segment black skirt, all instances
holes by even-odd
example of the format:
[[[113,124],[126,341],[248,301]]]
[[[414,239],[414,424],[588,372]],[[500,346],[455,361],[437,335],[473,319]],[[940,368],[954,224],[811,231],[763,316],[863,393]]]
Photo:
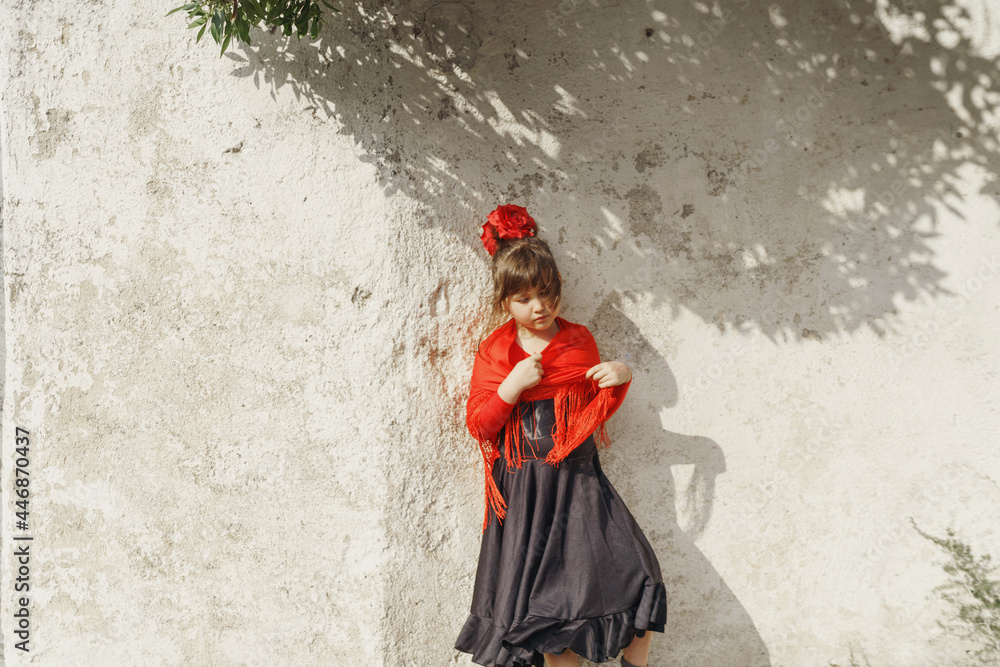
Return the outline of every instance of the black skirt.
[[[667,612],[667,597],[656,555],[637,523],[602,470],[592,435],[556,467],[542,460],[553,446],[554,402],[552,398],[518,403],[527,444],[522,468],[507,471],[503,451],[491,470],[508,508],[502,526],[493,512],[482,540],[470,614],[456,641],[455,649],[472,655],[473,663],[490,667],[544,667],[543,653],[560,654],[567,648],[597,664],[612,659],[634,639],[647,631],[664,632]]]

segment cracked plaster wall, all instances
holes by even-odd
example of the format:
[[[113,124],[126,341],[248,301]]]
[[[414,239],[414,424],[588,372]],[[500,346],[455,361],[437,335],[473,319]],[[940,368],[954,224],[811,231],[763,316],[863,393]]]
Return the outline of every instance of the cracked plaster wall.
[[[670,598],[667,635],[655,638],[651,666],[847,665],[853,653],[885,667],[939,665],[965,648],[935,627],[947,610],[929,594],[943,579],[936,548],[909,528],[907,516],[938,535],[950,524],[982,552],[998,553],[997,350],[998,255],[996,38],[987,28],[1000,18],[989,3],[922,5],[923,18],[888,3],[860,10],[847,3],[464,2],[347,6],[314,44],[257,31],[253,44],[220,58],[156,3],[7,1],[0,19],[0,112],[5,330],[3,406],[4,582],[11,576],[13,426],[31,429],[32,652],[12,646],[13,594],[5,587],[0,618],[5,663],[217,665],[470,664],[450,648],[469,609],[483,503],[479,455],[461,422],[489,272],[477,229],[491,208],[508,201],[529,206],[566,276],[563,317],[591,326],[605,359],[624,359],[636,374],[628,399],[609,427],[615,444],[601,460],[660,556]]]

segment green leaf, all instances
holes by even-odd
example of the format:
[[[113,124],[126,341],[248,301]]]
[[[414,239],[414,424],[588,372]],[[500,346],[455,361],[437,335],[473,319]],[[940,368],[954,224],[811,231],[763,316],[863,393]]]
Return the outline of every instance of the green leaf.
[[[305,6],[296,19],[296,27],[300,38],[303,36],[308,34],[310,0],[306,0]]]
[[[185,11],[190,10],[198,6],[197,3],[192,3],[187,5],[177,7],[168,12],[165,16],[169,16],[175,12],[185,10]]]
[[[274,2],[271,6],[268,16],[269,23],[274,24],[278,24],[281,22],[283,13],[287,7],[280,2]]]
[[[220,55],[220,57],[224,54],[230,43],[231,37],[232,37],[232,33],[227,34],[222,44]]]
[[[188,25],[188,29],[193,28],[206,23],[207,17],[204,16],[198,19],[197,19]]]
[[[210,32],[217,43],[221,43],[223,30],[223,20],[221,15],[217,12],[213,16]]]
[[[202,25],[201,29],[198,33],[196,40],[196,43],[199,42],[208,26],[207,22],[206,24]]]
[[[233,26],[232,35],[239,41],[247,41],[243,38],[244,34],[245,22],[241,17],[236,20]]]
[[[250,5],[254,10],[254,17],[262,17],[265,13],[263,9],[260,5],[256,0],[241,0]]]

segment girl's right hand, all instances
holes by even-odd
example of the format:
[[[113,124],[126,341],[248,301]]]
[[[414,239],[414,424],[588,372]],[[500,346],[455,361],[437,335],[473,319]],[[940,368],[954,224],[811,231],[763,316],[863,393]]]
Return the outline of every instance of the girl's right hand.
[[[516,364],[498,390],[505,401],[509,403],[514,403],[521,392],[538,384],[543,376],[543,371],[541,363],[542,353],[536,352]],[[509,396],[513,400],[508,400]]]

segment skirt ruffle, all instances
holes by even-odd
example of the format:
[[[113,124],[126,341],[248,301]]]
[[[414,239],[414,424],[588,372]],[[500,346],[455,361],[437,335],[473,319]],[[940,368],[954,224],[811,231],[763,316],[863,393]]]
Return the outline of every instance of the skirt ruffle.
[[[638,607],[598,617],[573,620],[528,615],[509,629],[502,625],[494,625],[493,619],[470,615],[460,633],[456,645],[456,649],[472,654],[473,663],[490,667],[544,667],[544,653],[561,654],[567,647],[591,662],[600,663],[613,659],[638,636],[643,636],[646,631],[664,632],[666,615],[667,597],[664,584],[658,583],[646,587]]]

